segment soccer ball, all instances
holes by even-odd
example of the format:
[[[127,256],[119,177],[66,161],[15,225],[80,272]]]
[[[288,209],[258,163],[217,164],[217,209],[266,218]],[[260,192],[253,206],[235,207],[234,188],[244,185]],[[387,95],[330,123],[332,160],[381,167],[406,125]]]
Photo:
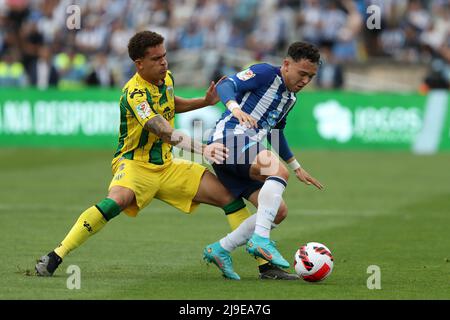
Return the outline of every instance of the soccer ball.
[[[316,242],[310,242],[305,245],[302,245],[296,252],[294,258],[294,267],[297,274],[306,281],[311,282],[317,282],[325,279],[331,274],[333,267],[333,257],[330,250],[323,244]]]

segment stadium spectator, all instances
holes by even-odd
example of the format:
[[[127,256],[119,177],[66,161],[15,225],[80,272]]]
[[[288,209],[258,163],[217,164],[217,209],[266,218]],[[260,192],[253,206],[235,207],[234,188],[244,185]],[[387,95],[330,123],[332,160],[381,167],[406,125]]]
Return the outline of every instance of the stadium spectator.
[[[321,41],[327,41],[332,43],[336,42],[339,37],[339,33],[341,29],[345,26],[347,19],[346,15],[343,10],[340,9],[338,5],[339,2],[336,0],[332,0],[326,3],[326,8],[322,9],[321,16]]]
[[[205,34],[203,29],[201,29],[197,21],[192,18],[189,22],[181,31],[178,38],[179,48],[182,49],[200,49],[204,47],[205,43]]]
[[[446,45],[447,38],[450,34],[450,3],[445,4],[441,3],[434,3],[432,7],[433,13],[433,18],[429,22],[425,30],[424,29],[419,38],[420,44],[428,46],[435,51],[439,51],[442,47]]]
[[[263,55],[274,55],[276,52],[276,46],[278,43],[278,38],[280,31],[281,26],[278,20],[269,13],[264,14],[266,15],[261,16],[256,27],[250,36],[248,41],[252,50],[259,53]]]
[[[385,55],[395,57],[399,56],[403,50],[404,46],[406,40],[404,30],[393,23],[389,22],[385,25],[382,33],[379,35],[377,31],[371,32],[376,34],[373,39],[375,46],[371,49],[370,53],[374,56],[378,56]]]
[[[126,27],[125,19],[120,18],[113,22],[111,26],[111,36],[109,39],[109,50],[107,58],[108,62],[112,69],[113,77],[115,79],[115,83],[118,85],[125,83],[126,79],[130,78],[134,73],[134,67],[128,56],[127,48],[124,44],[132,37],[133,33],[131,29]]]
[[[405,16],[406,22],[416,29],[419,33],[420,32],[424,31],[428,26],[430,22],[431,18],[429,13],[422,5],[421,1],[417,0],[410,0]]]
[[[318,69],[316,80],[316,84],[319,88],[326,89],[341,89],[344,83],[344,79],[343,70],[341,64],[337,62],[333,52],[333,44],[330,42],[323,41],[320,46],[321,59],[322,63]]]
[[[90,71],[87,76],[86,80],[86,84],[91,86],[112,87],[115,85],[115,81],[113,73],[113,70],[109,64],[107,54],[102,52],[96,55],[93,60]]]
[[[29,74],[29,69],[32,64],[35,63],[38,58],[38,54],[41,47],[44,43],[44,38],[42,33],[38,30],[36,21],[26,21],[20,31],[20,46],[22,49],[22,61]]]
[[[108,51],[108,64],[113,65],[116,84],[120,87],[129,76],[132,69],[124,52],[123,39],[140,30],[155,30],[167,39],[167,46],[171,53],[176,54],[176,49],[189,49],[195,51],[215,50],[233,55],[238,50],[246,51],[250,57],[255,52],[274,59],[285,51],[287,43],[300,40],[319,45],[323,40],[335,42],[333,48],[336,59],[340,61],[363,62],[374,57],[411,62],[431,61],[429,55],[430,45],[435,51],[444,40],[450,19],[447,13],[448,0],[421,1],[417,0],[334,0],[330,1],[316,0],[210,0],[153,0],[149,1],[131,0],[99,1],[77,0],[76,5],[81,9],[82,23],[80,30],[70,30],[66,27],[67,7],[75,3],[71,0],[2,0],[0,4],[0,54],[11,49],[18,51],[23,66],[27,69],[37,57],[38,47],[43,44],[49,46],[53,55],[62,53],[70,46],[84,56],[86,63],[92,62],[97,53]],[[381,11],[381,29],[360,28],[369,16],[368,5],[376,5]],[[183,66],[184,61],[173,60],[172,67]]]
[[[53,58],[51,55],[51,49],[46,46],[41,46],[38,51],[38,57],[36,60],[32,61],[28,70],[28,73],[30,84],[33,85],[42,90],[46,89],[51,86],[55,88],[58,84],[59,78],[58,72],[53,64]]]
[[[126,27],[124,21],[120,19],[112,23],[111,30],[111,36],[109,42],[110,54],[120,56],[127,56],[127,49],[124,45],[133,34],[132,30]]]
[[[54,61],[55,66],[58,72],[60,78],[59,87],[62,88],[77,88],[82,87],[84,81],[87,74],[87,59],[85,55],[81,53],[76,53],[74,48],[68,48],[65,52],[61,52],[56,55]]]
[[[5,52],[1,58],[0,63],[0,86],[9,87],[22,87],[26,85],[27,81],[25,69],[23,65],[20,61],[19,54],[16,50],[10,50]]]
[[[6,15],[9,26],[13,30],[17,31],[21,28],[24,21],[26,21],[31,9],[30,5],[30,1],[26,0],[17,0],[13,1],[6,1],[7,11]]]
[[[41,34],[46,44],[54,42],[57,35],[60,30],[63,23],[62,19],[66,14],[57,11],[58,1],[56,0],[51,0],[49,1],[37,1],[38,5],[31,8],[31,12],[29,18],[30,21],[36,23],[38,32]]]
[[[102,23],[103,21],[100,16],[93,15],[91,14],[85,19],[85,23],[84,27],[77,31],[75,38],[75,43],[77,51],[87,55],[94,55],[100,51],[106,49],[108,44],[107,41],[107,37],[108,33],[107,26]]]
[[[342,0],[341,2],[343,9],[346,13],[346,21],[344,25],[339,29],[335,47],[333,49],[333,53],[337,60],[342,61],[353,61],[357,58],[358,54],[357,45],[358,36],[361,30],[362,26],[362,17],[359,12],[355,4],[352,0]]]
[[[300,31],[304,41],[317,45],[321,42],[321,30],[322,26],[321,17],[321,13],[322,9],[319,0],[307,0],[303,2],[303,5],[300,11],[299,18]]]
[[[231,29],[231,33],[229,39],[227,43],[228,47],[232,49],[235,48],[242,48],[246,46],[247,40],[245,32],[243,30],[243,26],[240,22],[236,21],[238,22],[232,24]]]

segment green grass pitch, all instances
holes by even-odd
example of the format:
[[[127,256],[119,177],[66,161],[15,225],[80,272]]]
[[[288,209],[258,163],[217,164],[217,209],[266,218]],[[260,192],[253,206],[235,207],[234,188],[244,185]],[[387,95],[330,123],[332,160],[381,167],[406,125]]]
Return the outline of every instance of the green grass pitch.
[[[221,209],[203,205],[192,215],[186,215],[156,199],[135,218],[120,215],[78,249],[67,256],[53,278],[42,278],[27,274],[32,271],[36,259],[54,248],[65,235],[83,210],[104,198],[111,177],[110,166],[112,151],[37,149],[0,149],[0,232],[0,299],[282,299],[450,299],[450,154],[418,157],[405,152],[342,152],[320,151],[297,152],[298,157],[308,171],[325,185],[325,191],[318,191],[299,182],[292,176],[285,194],[289,210],[288,218],[272,234],[284,256],[292,262],[294,253],[300,244],[311,241],[322,242],[330,248],[335,258],[334,270],[330,277],[321,283],[266,281],[257,280],[256,262],[241,247],[233,255],[235,269],[243,280],[236,282],[223,280],[215,266],[207,266],[200,260],[203,247],[230,231]],[[77,265],[81,271],[81,289],[69,290],[66,285],[69,265]],[[380,266],[381,274],[381,289],[368,290],[367,281],[371,274],[366,272],[370,265]]]

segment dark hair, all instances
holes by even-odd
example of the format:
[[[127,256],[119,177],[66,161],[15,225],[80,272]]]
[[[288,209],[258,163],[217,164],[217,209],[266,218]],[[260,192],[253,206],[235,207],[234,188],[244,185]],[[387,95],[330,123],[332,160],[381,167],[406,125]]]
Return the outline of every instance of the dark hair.
[[[303,42],[294,42],[289,46],[288,51],[288,56],[292,58],[293,60],[297,62],[302,59],[306,59],[312,62],[313,63],[320,64],[320,55],[319,51],[317,47],[311,44]]]
[[[128,53],[130,58],[134,61],[145,56],[146,49],[149,47],[154,47],[159,45],[163,43],[164,39],[160,34],[150,31],[142,31],[137,33],[129,40],[128,47]]]

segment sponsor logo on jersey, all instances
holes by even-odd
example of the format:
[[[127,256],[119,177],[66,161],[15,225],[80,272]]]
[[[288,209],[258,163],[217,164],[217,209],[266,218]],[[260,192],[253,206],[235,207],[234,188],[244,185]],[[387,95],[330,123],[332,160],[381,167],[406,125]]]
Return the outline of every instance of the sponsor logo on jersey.
[[[170,107],[166,107],[163,112],[163,116],[167,121],[171,120],[174,116],[175,111],[170,108]]]
[[[137,88],[135,88],[130,94],[130,98],[133,99],[135,95],[144,96],[145,91],[144,93],[144,91]]]
[[[147,101],[143,101],[145,102],[140,103],[136,108],[138,116],[142,119],[144,119],[148,118],[151,114],[151,109]]]
[[[251,69],[247,69],[242,71],[238,73],[237,74],[237,78],[243,81],[246,81],[256,76],[256,75]]]

